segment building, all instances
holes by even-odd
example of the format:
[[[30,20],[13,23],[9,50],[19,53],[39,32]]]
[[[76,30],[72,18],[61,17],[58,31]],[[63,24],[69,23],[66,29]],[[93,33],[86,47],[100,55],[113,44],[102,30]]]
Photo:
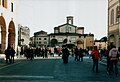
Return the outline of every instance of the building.
[[[83,34],[86,36],[84,40],[84,44],[85,50],[86,48],[89,49],[94,46],[94,34],[88,33],[90,34]]]
[[[23,26],[19,24],[18,27],[18,46],[29,46],[30,36],[30,30],[27,26]]]
[[[102,48],[107,49],[107,42],[106,42],[99,40],[95,40],[95,47],[96,45],[98,49],[104,49]]]
[[[48,41],[50,46],[54,47],[59,46],[61,47],[62,45],[69,44],[74,44],[76,47],[79,43],[79,47],[85,48],[88,47],[94,46],[94,35],[92,34],[84,34],[84,27],[78,27],[73,24],[73,16],[68,16],[67,18],[67,22],[64,24],[60,25],[56,27],[54,27],[54,33],[52,33],[48,35],[49,37]],[[89,43],[90,41],[87,40],[90,38],[92,39],[91,42],[91,43]],[[90,44],[92,43],[92,45]]]
[[[47,46],[48,44],[48,37],[47,32],[40,30],[42,31],[36,32],[35,31],[34,36],[35,37],[31,38],[31,41],[33,41],[34,38],[34,42],[35,43],[30,45],[34,45],[34,47]],[[33,42],[30,42],[32,43],[33,43]]]
[[[16,38],[17,34],[17,27],[16,29],[17,25],[16,16],[16,12],[17,0],[0,0],[0,54],[4,53],[4,52],[8,45],[12,46],[15,50],[17,46],[17,36]]]
[[[108,44],[113,44],[117,47],[120,47],[120,8],[119,10],[120,6],[120,0],[108,0]]]
[[[35,47],[34,40],[34,36],[30,37],[29,47]]]

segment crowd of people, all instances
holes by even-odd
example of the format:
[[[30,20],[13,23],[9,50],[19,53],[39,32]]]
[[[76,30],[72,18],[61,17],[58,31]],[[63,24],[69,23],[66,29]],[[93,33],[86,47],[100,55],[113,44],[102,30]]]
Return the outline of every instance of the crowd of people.
[[[98,68],[99,60],[102,60],[102,57],[106,57],[107,61],[107,65],[106,69],[108,74],[112,74],[113,72],[114,71],[117,76],[118,74],[118,62],[120,55],[120,47],[118,48],[117,48],[113,45],[111,45],[106,48],[108,49],[102,49],[100,50],[96,47],[98,46],[95,46],[91,49],[90,50],[86,50],[81,48],[79,48],[76,46],[75,48],[69,49],[68,50],[67,46],[63,46],[62,48],[58,47],[59,48],[54,47],[56,48],[50,47],[52,48],[47,47],[43,47],[45,46],[38,48],[39,47],[35,48],[29,48],[27,47],[23,50],[21,50],[20,55],[21,55],[25,54],[23,55],[28,59],[33,60],[35,56],[36,57],[39,57],[48,58],[48,53],[49,55],[54,57],[54,54],[58,54],[56,55],[60,56],[62,55],[63,62],[64,64],[68,63],[69,55],[71,54],[72,57],[74,57],[74,61],[81,61],[82,63],[83,59],[83,58],[86,54],[89,55],[89,59],[91,57],[93,60],[93,65],[92,69],[93,73],[95,70],[97,74],[98,72]],[[8,46],[8,47],[5,51],[6,59],[6,63],[14,63],[15,50],[12,47]],[[115,66],[115,71],[114,69]]]
[[[94,45],[93,49],[90,50],[86,53],[86,50],[85,50],[81,48],[79,48],[77,47],[72,50],[73,53],[71,54],[74,54],[75,58],[74,60],[77,61],[83,61],[83,58],[84,54],[90,54],[89,55],[89,57],[91,57],[93,61],[93,65],[92,69],[93,73],[95,71],[97,74],[99,72],[98,68],[99,68],[98,64],[99,66],[99,61],[101,61],[103,57],[106,57],[107,63],[106,70],[109,75],[113,75],[111,74],[115,73],[113,74],[118,75],[118,62],[120,58],[120,47],[116,48],[117,47],[113,45],[109,45],[107,49],[103,49],[99,50],[96,45],[95,47]],[[63,63],[68,63],[68,58],[70,54],[68,49],[65,47],[65,49],[64,47],[62,51],[63,57],[62,55]]]
[[[54,57],[55,54],[58,54],[59,57],[61,54],[61,48],[58,48],[54,47],[56,48],[53,47],[49,48],[51,47],[40,46],[42,47],[37,48],[39,47],[35,48],[30,47],[32,48],[26,47],[23,49],[21,49],[20,55],[22,56],[23,55],[28,59],[32,60],[33,59],[35,58],[33,57],[39,57],[48,58],[48,54],[49,55]]]
[[[108,74],[111,75],[114,73],[116,74],[114,75],[118,75],[118,62],[120,58],[120,47],[116,48],[116,46],[112,45],[110,45],[106,48],[108,49],[104,49],[98,50],[96,45],[93,50],[90,52],[90,56],[92,57],[93,61],[93,67],[92,69],[93,73],[96,66],[96,73],[98,73],[98,64],[99,60],[102,60],[102,57],[106,57],[107,62],[107,66],[106,69]]]

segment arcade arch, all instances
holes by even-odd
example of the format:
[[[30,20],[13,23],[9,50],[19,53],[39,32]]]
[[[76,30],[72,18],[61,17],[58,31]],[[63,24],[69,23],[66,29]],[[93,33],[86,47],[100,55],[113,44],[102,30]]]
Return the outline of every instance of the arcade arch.
[[[0,54],[4,53],[6,46],[6,24],[5,20],[3,16],[0,16]]]
[[[13,21],[10,21],[8,29],[8,45],[9,45],[14,48],[15,48],[15,26]]]

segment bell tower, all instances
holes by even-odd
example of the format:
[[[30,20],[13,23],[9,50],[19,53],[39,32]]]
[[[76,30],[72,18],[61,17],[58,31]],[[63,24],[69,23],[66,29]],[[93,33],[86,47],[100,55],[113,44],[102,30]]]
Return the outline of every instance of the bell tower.
[[[73,26],[73,16],[67,16],[67,22],[68,24],[72,24]]]

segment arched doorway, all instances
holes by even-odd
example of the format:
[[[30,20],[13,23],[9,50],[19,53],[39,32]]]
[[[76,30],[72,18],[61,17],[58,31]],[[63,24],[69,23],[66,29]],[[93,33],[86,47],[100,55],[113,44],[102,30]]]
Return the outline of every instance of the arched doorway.
[[[10,21],[8,29],[8,45],[9,45],[14,48],[15,48],[15,26],[13,21]]]
[[[0,16],[0,54],[4,53],[6,46],[6,25],[5,20],[3,16]]]
[[[56,46],[58,42],[57,39],[52,39],[51,42],[51,46],[54,47]]]

